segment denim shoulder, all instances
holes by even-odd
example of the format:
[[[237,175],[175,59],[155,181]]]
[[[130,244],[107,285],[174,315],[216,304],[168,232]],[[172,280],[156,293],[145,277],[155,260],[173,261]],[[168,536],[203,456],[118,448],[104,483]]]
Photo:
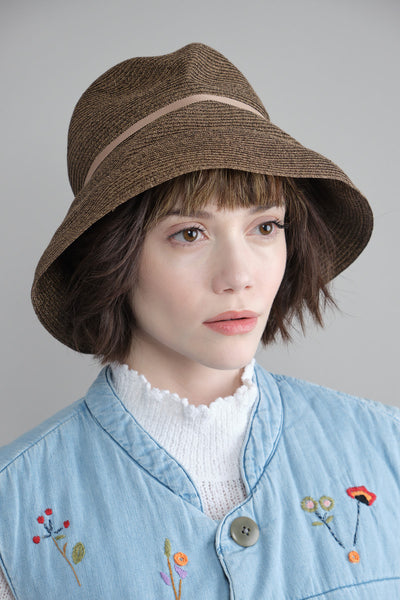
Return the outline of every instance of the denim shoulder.
[[[278,387],[283,401],[289,406],[293,403],[300,410],[305,402],[309,408],[317,410],[333,410],[334,413],[344,416],[347,414],[356,414],[359,416],[365,415],[378,420],[384,426],[385,422],[400,429],[400,408],[384,404],[376,400],[360,397],[326,387],[304,380],[289,376],[278,374],[269,374],[275,381]],[[257,364],[257,372],[260,376],[261,373],[268,374],[263,368]]]
[[[53,432],[61,428],[81,413],[87,409],[83,399],[79,399],[70,405],[56,413],[32,429],[17,438],[8,444],[0,448],[0,474],[12,463],[25,453],[42,442]]]

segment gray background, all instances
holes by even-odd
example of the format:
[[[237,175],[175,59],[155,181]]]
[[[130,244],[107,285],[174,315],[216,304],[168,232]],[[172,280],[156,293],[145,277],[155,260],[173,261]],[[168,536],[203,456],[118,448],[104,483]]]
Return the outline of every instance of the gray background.
[[[92,357],[76,354],[52,338],[39,323],[30,304],[30,288],[36,263],[73,199],[66,175],[66,134],[72,110],[81,93],[102,71],[131,56],[164,54],[196,40],[217,48],[244,72],[261,98],[275,123],[302,142],[338,163],[370,200],[377,220],[372,240],[361,258],[334,282],[334,293],[342,311],[327,314],[324,331],[310,325],[305,338],[298,334],[291,345],[278,344],[258,353],[258,360],[271,371],[287,373],[345,391],[400,406],[398,390],[399,288],[398,265],[400,224],[398,178],[400,159],[399,146],[399,26],[400,6],[397,0],[266,0],[262,1],[208,0],[200,2],[173,0],[108,0],[29,1],[14,0],[2,5],[0,18],[1,112],[1,340],[0,446],[83,395],[99,370]]]

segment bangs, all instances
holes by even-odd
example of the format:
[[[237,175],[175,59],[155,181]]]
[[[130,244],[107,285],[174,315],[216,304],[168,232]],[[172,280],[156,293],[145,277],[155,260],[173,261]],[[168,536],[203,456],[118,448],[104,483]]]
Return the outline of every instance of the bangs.
[[[212,201],[220,209],[249,208],[255,206],[261,206],[268,207],[285,205],[282,178],[268,175],[228,169],[210,169],[185,174],[152,188],[144,193],[155,197],[147,223],[147,230],[153,227],[172,211],[178,210],[183,216],[205,208]]]

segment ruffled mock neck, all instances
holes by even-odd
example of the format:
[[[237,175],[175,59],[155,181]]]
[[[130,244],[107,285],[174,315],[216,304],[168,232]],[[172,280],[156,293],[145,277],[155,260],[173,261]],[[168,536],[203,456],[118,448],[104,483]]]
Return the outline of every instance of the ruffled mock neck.
[[[182,398],[176,393],[154,387],[150,383],[145,376],[130,368],[127,364],[111,363],[112,377],[115,388],[121,400],[132,414],[137,415],[144,401],[148,410],[151,406],[156,410],[167,414],[171,417],[180,418],[184,420],[209,421],[216,422],[221,419],[235,416],[239,419],[241,411],[247,413],[248,408],[254,403],[256,392],[256,386],[253,380],[255,359],[254,359],[244,368],[241,378],[241,384],[232,395],[224,397],[218,397],[208,405],[192,405],[188,398]]]

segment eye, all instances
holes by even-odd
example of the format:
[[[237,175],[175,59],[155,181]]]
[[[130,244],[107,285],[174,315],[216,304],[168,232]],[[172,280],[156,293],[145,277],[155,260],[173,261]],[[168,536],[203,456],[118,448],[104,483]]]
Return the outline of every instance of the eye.
[[[203,232],[203,230],[197,227],[189,227],[191,228],[182,229],[169,237],[173,239],[182,242],[187,242],[191,243],[200,239]]]
[[[281,229],[285,229],[285,225],[276,221],[269,221],[261,224],[258,227],[259,232],[264,236],[269,236],[275,233],[277,228]]]

